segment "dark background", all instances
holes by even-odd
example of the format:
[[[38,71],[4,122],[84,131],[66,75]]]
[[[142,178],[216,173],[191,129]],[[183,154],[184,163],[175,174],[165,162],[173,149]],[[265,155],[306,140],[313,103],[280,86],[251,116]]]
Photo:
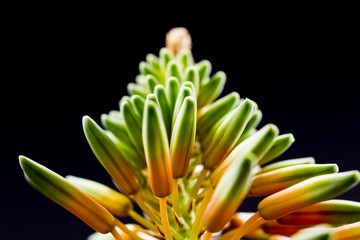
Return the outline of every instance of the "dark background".
[[[2,45],[3,71],[1,91],[1,171],[1,238],[8,239],[83,239],[93,231],[78,219],[31,188],[25,180],[18,162],[18,155],[23,154],[46,166],[62,175],[70,174],[96,180],[111,185],[110,179],[93,155],[83,134],[81,122],[82,115],[89,115],[99,123],[101,114],[118,108],[118,102],[122,96],[127,94],[126,86],[138,73],[138,65],[148,53],[158,54],[159,49],[163,47],[166,32],[173,27],[184,26],[189,30],[193,40],[193,54],[196,62],[206,58],[212,62],[213,72],[224,70],[228,78],[223,94],[235,91],[257,102],[264,115],[261,125],[274,122],[279,128],[281,133],[293,133],[297,142],[279,159],[313,156],[320,163],[337,162],[341,171],[360,169],[359,158],[360,136],[359,90],[358,83],[360,79],[359,60],[358,16],[352,12],[353,7],[325,6],[282,6],[266,7],[261,11],[257,8],[242,8],[231,13],[232,5],[222,9],[190,11],[190,7],[180,12],[166,11],[136,11],[125,16],[129,9],[109,6],[104,9],[67,6],[29,6],[21,5],[3,10],[8,11],[3,20],[3,39],[7,43]],[[360,201],[359,186],[340,197]],[[248,211],[253,211],[258,199],[250,199],[245,202],[242,208]]]

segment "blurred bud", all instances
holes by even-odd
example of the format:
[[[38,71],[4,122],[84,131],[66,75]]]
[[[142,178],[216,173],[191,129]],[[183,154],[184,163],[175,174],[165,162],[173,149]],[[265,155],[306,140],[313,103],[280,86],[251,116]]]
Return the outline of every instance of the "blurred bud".
[[[351,240],[360,239],[360,221],[354,223],[345,225],[335,228],[332,230],[334,234],[336,240]]]
[[[190,35],[187,29],[183,27],[177,27],[179,28],[174,28],[169,31],[166,35],[166,46],[175,56],[182,50],[191,50],[192,44],[191,36]]]
[[[27,181],[37,190],[49,198],[75,215],[96,231],[98,232],[105,233],[111,232],[115,226],[115,218],[103,207],[94,200],[87,194],[79,189],[59,175],[45,167],[21,155],[19,158],[20,163]]]
[[[207,81],[202,81],[200,85],[200,91],[198,99],[198,108],[200,109],[205,106],[211,103],[220,95],[223,90],[226,80],[226,75],[224,72],[220,71],[221,72],[218,72],[212,77]]]
[[[116,216],[121,217],[127,217],[129,214],[129,210],[133,209],[132,203],[129,198],[118,192],[104,185],[94,181],[83,178],[72,176],[66,176],[66,179],[77,187],[90,195],[94,199],[103,206],[109,211]]]

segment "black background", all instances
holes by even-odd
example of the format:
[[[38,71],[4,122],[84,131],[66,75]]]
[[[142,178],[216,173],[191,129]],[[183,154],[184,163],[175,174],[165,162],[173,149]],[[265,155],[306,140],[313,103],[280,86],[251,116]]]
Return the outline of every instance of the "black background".
[[[260,11],[258,7],[230,6],[208,10],[202,8],[196,10],[189,6],[178,12],[173,8],[151,10],[144,6],[137,6],[146,11],[130,11],[128,7],[94,6],[33,6],[19,5],[4,9],[7,14],[3,16],[3,39],[6,43],[2,45],[3,73],[1,84],[1,187],[1,239],[85,239],[92,231],[78,219],[32,189],[24,179],[18,161],[18,155],[23,154],[46,166],[62,175],[70,174],[96,180],[111,185],[111,181],[93,155],[82,132],[81,119],[83,115],[89,115],[99,123],[101,114],[118,108],[118,102],[122,96],[127,94],[126,86],[138,73],[138,63],[144,59],[147,53],[158,54],[159,49],[164,46],[165,33],[173,27],[184,26],[189,30],[193,40],[193,54],[196,62],[206,58],[212,62],[213,72],[224,70],[228,79],[223,94],[235,91],[257,102],[264,115],[261,125],[274,122],[279,128],[281,133],[293,133],[297,142],[279,159],[313,156],[320,163],[337,162],[341,171],[359,169],[360,126],[359,99],[359,39],[356,34],[359,30],[359,19],[351,6],[283,6],[266,6]],[[360,201],[359,188],[355,188],[340,197]],[[259,199],[248,199],[241,208],[247,211],[253,211]]]

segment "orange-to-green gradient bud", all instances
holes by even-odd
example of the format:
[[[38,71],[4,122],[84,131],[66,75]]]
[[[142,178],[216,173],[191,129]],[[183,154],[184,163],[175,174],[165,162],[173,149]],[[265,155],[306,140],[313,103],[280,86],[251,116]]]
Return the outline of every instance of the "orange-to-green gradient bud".
[[[151,190],[156,197],[161,198],[165,197],[171,194],[172,190],[173,180],[171,165],[170,154],[167,135],[160,108],[156,102],[147,99],[145,103],[143,122],[143,138],[144,148],[147,165]]]
[[[36,189],[52,200],[72,213],[79,218],[96,231],[102,233],[107,233],[112,231],[115,226],[115,219],[112,214],[93,199],[86,193],[82,191],[69,182],[64,178],[56,173],[24,156],[19,157],[20,164],[24,172],[25,177],[30,184]]]
[[[222,230],[226,224],[230,221],[232,217],[246,196],[251,180],[250,173],[253,159],[245,157],[242,162],[228,168],[224,174],[219,181],[216,187],[208,205],[205,210],[203,218],[203,224],[206,230],[213,233]]]
[[[186,97],[181,108],[176,120],[172,133],[170,145],[170,151],[172,170],[173,176],[175,179],[184,177],[187,171],[191,155],[195,140],[196,134],[196,101],[191,97]]]
[[[89,144],[97,158],[102,165],[110,175],[122,192],[127,195],[132,195],[138,192],[140,188],[140,185],[134,171],[124,157],[120,151],[106,133],[88,116],[83,116],[83,128],[87,139]]]
[[[66,176],[66,179],[77,187],[90,195],[94,199],[103,206],[109,211],[116,216],[121,217],[127,217],[129,214],[129,210],[133,210],[133,205],[130,199],[124,195],[114,190],[107,186],[91,180],[83,178],[72,176]]]
[[[281,191],[271,195],[262,200],[258,205],[258,211],[262,218],[269,220],[280,218],[301,209],[323,201],[329,200],[335,197],[356,185],[360,180],[360,175],[359,171],[348,171],[348,172],[328,174],[314,177],[303,181]]]
[[[252,185],[249,192],[249,196],[263,196],[275,193],[293,185],[306,179],[316,176],[325,174],[334,173],[338,172],[338,166],[335,164],[308,164],[304,165],[300,165],[287,167],[267,172],[266,173],[258,174],[253,178]]]
[[[215,132],[209,145],[204,152],[202,160],[204,167],[209,170],[213,170],[224,160],[228,153],[229,153],[240,136],[248,121],[256,107],[256,103],[248,99],[243,101],[240,105],[227,115],[219,127]]]
[[[334,199],[315,204],[309,207],[304,208],[276,220],[281,224],[294,225],[315,225],[324,223],[336,226],[355,222],[360,221],[360,203],[358,202],[347,200]]]

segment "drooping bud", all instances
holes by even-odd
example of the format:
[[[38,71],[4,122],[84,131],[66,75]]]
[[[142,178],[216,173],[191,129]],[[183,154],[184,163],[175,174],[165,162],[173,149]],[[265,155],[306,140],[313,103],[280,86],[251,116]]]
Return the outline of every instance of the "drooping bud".
[[[195,140],[196,134],[196,101],[191,97],[186,97],[177,116],[174,127],[172,133],[170,147],[170,152],[173,178],[182,178],[186,174]]]
[[[83,128],[88,142],[94,153],[99,161],[102,165],[107,171],[124,194],[128,195],[132,195],[138,192],[140,188],[139,182],[135,173],[120,151],[106,133],[88,116],[83,116]]]
[[[281,191],[271,195],[262,200],[258,205],[259,214],[263,218],[267,220],[275,219],[283,217],[302,208],[310,206],[319,202],[331,199],[342,193],[356,185],[360,180],[360,175],[359,171],[348,171],[348,172],[329,174],[314,177],[303,181]]]
[[[256,175],[253,179],[252,185],[249,192],[249,196],[262,196],[272,194],[282,190],[306,179],[316,176],[325,174],[334,173],[338,172],[338,166],[335,164],[308,164],[304,165],[291,166],[287,167]]]
[[[309,207],[304,208],[276,220],[280,223],[288,225],[314,225],[326,223],[332,225],[338,225],[349,224],[355,222],[360,221],[360,203],[358,202],[346,200],[333,199],[315,204]]]
[[[147,99],[145,103],[143,122],[143,138],[145,155],[147,164],[150,184],[151,189],[155,196],[161,198],[165,197],[171,194],[172,190],[172,184],[173,178],[172,174],[169,148],[167,135],[162,115],[161,110],[157,103],[148,99]]]
[[[76,187],[61,176],[45,167],[21,155],[19,158],[20,163],[27,181],[37,190],[49,198],[75,215],[96,231],[103,233],[109,233],[115,228],[115,218],[111,215],[112,214],[99,204],[87,194]]]
[[[216,187],[208,205],[205,211],[203,218],[203,223],[206,230],[210,232],[218,232],[229,222],[236,211],[246,196],[251,180],[250,173],[253,159],[245,157],[241,163],[226,170],[226,171],[219,181]]]
[[[133,209],[132,203],[129,198],[118,192],[104,185],[94,181],[83,178],[72,176],[66,176],[66,179],[77,187],[90,195],[94,199],[103,206],[109,211],[116,216],[121,217],[127,217],[129,214],[129,210]]]

